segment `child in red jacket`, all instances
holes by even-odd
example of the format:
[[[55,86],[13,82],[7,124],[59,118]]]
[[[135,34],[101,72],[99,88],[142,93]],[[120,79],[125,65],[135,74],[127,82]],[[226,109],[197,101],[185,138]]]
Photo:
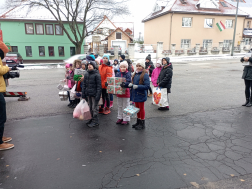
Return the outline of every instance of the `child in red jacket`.
[[[108,65],[110,65],[109,59],[109,55],[105,54],[104,53],[103,60],[102,66],[101,64],[99,67],[99,72],[101,76],[102,90],[102,92],[103,104],[99,110],[99,113],[107,115],[107,114],[111,113],[110,108],[110,101],[109,94],[107,92],[107,88],[108,84],[107,81],[107,77],[112,77],[112,67]],[[106,107],[104,111],[105,102],[106,100]]]

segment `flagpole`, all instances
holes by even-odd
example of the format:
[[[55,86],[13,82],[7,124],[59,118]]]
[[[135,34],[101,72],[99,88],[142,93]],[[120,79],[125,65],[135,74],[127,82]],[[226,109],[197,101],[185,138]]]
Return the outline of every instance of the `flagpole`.
[[[237,0],[237,6],[236,11],[235,24],[233,37],[232,48],[231,52],[231,56],[233,56],[234,46],[235,40],[236,30],[237,20],[238,8],[239,4],[239,0]]]

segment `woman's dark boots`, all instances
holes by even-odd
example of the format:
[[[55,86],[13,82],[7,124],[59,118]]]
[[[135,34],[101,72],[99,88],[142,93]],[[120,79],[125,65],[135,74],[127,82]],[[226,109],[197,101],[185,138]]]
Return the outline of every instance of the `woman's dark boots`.
[[[132,127],[133,128],[134,128],[139,125],[141,120],[137,118],[137,123],[133,124]]]
[[[140,124],[135,127],[136,130],[141,130],[145,129],[145,120],[140,120]]]
[[[252,105],[252,98],[250,98],[249,103],[245,106],[247,107],[251,107]]]
[[[246,98],[246,102],[241,106],[247,106],[247,104],[251,103],[249,102],[249,98]]]

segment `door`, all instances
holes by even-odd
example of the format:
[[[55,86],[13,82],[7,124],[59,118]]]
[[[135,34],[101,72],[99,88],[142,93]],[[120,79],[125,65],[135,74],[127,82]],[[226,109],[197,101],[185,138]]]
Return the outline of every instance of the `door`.
[[[70,56],[76,55],[75,54],[75,47],[70,47]]]
[[[112,41],[112,46],[120,46],[122,50],[122,54],[125,54],[126,48],[126,41]]]

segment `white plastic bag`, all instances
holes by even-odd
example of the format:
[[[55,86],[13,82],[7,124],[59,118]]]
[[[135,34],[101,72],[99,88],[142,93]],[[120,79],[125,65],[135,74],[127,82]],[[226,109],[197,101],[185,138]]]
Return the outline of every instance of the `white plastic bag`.
[[[153,88],[153,95],[152,100],[154,105],[156,105],[160,107],[164,107],[169,106],[168,100],[167,89],[165,88],[155,88],[157,87]]]
[[[74,110],[73,114],[73,118],[76,118],[80,120],[88,120],[92,118],[88,104],[85,100],[81,100],[79,104],[78,104]]]
[[[70,91],[70,98],[73,99],[75,98],[76,90],[75,92],[76,87],[76,83]]]

